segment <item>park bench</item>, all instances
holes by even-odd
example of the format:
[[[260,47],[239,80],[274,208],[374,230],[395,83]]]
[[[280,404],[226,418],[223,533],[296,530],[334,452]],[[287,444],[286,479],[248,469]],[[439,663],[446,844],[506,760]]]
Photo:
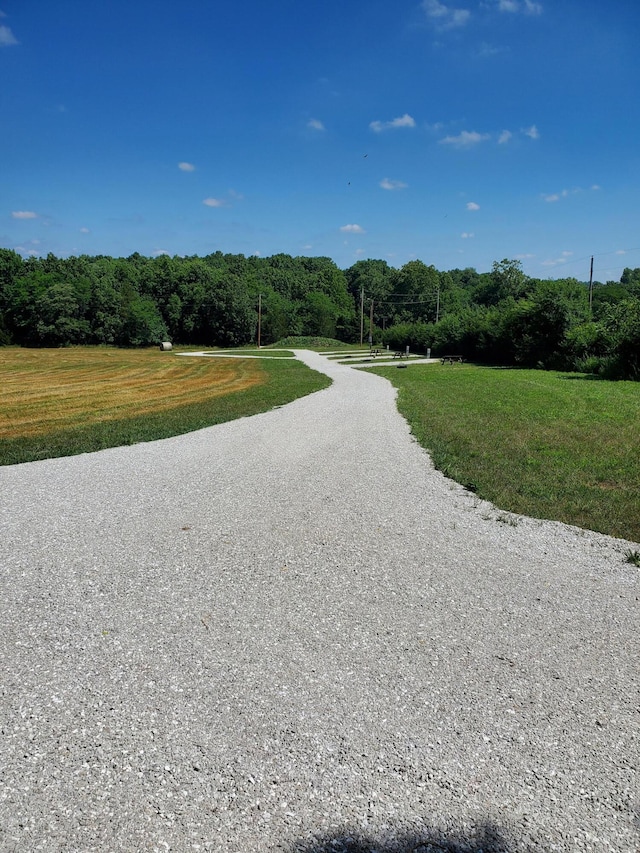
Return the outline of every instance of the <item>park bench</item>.
[[[399,358],[401,359],[407,356],[407,353],[404,351],[395,351],[393,357],[393,359]]]
[[[464,363],[464,357],[459,355],[448,355],[441,357],[441,364],[445,364]]]

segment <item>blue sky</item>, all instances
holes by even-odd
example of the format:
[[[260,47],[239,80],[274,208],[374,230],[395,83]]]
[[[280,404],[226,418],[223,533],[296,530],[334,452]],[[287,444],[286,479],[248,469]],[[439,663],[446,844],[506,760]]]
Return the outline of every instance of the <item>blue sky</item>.
[[[471,266],[486,272],[495,260],[519,257],[527,274],[545,278],[572,276],[587,280],[592,253],[596,280],[618,279],[624,266],[640,267],[640,6],[629,0],[345,0],[260,2],[256,0],[108,0],[0,0],[0,245],[24,254],[201,255],[213,253],[328,255],[343,269],[360,259],[381,257],[397,268],[416,257],[443,270]]]

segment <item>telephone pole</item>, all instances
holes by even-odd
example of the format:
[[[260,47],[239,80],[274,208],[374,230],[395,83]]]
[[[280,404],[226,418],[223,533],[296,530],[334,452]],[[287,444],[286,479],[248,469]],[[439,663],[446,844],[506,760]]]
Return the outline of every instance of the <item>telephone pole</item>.
[[[261,343],[261,294],[259,294],[258,313],[257,341],[257,346],[259,350]]]
[[[360,313],[360,345],[362,348],[363,344],[364,322],[364,289],[365,288],[361,287]]]
[[[590,270],[589,293],[589,306],[590,312],[592,311],[593,289],[593,263],[594,259],[591,255]]]
[[[373,318],[374,302],[372,298],[370,308],[370,319],[369,340],[369,344],[371,348],[373,341]]]

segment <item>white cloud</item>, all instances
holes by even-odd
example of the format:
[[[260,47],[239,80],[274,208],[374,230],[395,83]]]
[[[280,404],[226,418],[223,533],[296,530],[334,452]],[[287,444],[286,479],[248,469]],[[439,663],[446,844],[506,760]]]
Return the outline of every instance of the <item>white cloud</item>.
[[[470,11],[466,9],[460,9],[447,6],[437,0],[423,0],[422,6],[428,19],[440,30],[447,30],[466,25],[470,17]]]
[[[188,162],[183,161],[178,163],[178,168],[182,171],[187,172],[191,172],[195,171],[196,167],[192,164]]]
[[[563,251],[560,257],[553,259],[548,259],[542,262],[541,266],[554,266],[566,263],[573,254],[573,251]]]
[[[82,227],[79,229],[81,233],[86,234],[90,233],[90,229],[86,227]]]
[[[38,214],[32,211],[13,211],[11,216],[15,219],[26,220],[38,218]]]
[[[615,253],[615,254],[620,255],[624,255],[627,253],[626,250],[617,250]]]
[[[475,234],[472,232],[464,232],[460,235],[462,239],[467,239],[475,237]]]
[[[440,144],[450,145],[460,149],[469,148],[485,140],[489,139],[489,134],[481,134],[476,132],[463,131],[457,136],[448,136],[440,140]]]
[[[532,139],[536,140],[540,138],[540,134],[536,126],[534,124],[530,127],[522,130],[522,133]]]
[[[227,193],[227,198],[221,198],[209,197],[204,199],[202,203],[207,206],[217,208],[232,206],[234,202],[238,202],[243,200],[244,196],[232,189],[229,189]]]
[[[470,211],[476,211],[480,209],[480,207],[477,203],[473,202],[468,202],[466,206],[467,210]]]
[[[505,47],[497,47],[486,42],[482,42],[476,54],[481,58],[486,58],[494,56],[508,52],[509,49]]]
[[[498,139],[498,144],[505,144],[509,142],[513,135],[509,130],[503,130],[500,135]]]
[[[535,257],[535,255],[530,253],[524,253],[526,254],[522,254],[516,255],[516,259],[521,260],[531,259]]]
[[[26,242],[24,246],[17,246],[14,250],[29,254],[36,255],[40,253],[32,249],[26,248],[29,247],[39,246],[42,242],[38,239],[31,239]]]
[[[310,119],[307,123],[307,127],[314,130],[321,131],[325,131],[326,129],[324,125],[320,120],[316,119]]]
[[[356,224],[348,224],[340,227],[340,231],[350,233],[363,234],[367,232],[363,229],[360,225]]]
[[[411,128],[415,127],[415,121],[409,114],[405,113],[403,116],[395,118],[393,120],[385,122],[377,121],[372,121],[369,126],[371,130],[378,133],[387,129],[394,129],[407,127]]]
[[[153,251],[153,256],[157,257],[165,255],[170,257],[170,253],[167,250],[161,249]]]
[[[0,47],[10,46],[19,44],[18,40],[15,37],[10,28],[4,25],[0,25]]]
[[[580,187],[575,187],[571,189],[563,189],[562,191],[549,194],[542,194],[542,198],[547,202],[554,203],[573,195],[581,194],[584,190]],[[589,189],[592,191],[598,191],[602,188],[598,185],[592,185]]]
[[[407,184],[401,181],[393,180],[387,179],[389,178],[384,178],[380,183],[380,187],[386,190],[392,191],[407,188]]]
[[[542,5],[532,0],[508,0],[498,0],[498,11],[510,13],[521,13],[531,15],[538,15],[542,13]]]
[[[564,189],[560,192],[549,194],[543,194],[542,197],[545,201],[553,203],[565,198],[571,195],[575,195],[580,193],[583,191],[579,186],[570,190]]]

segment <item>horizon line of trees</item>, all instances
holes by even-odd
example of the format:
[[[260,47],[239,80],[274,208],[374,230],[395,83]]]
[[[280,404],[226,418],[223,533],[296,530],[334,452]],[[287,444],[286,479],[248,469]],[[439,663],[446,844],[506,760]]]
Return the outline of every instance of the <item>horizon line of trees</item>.
[[[0,249],[0,343],[47,347],[86,344],[145,347],[168,339],[177,344],[236,346],[256,341],[259,295],[262,308],[261,343],[268,344],[290,336],[320,336],[354,343],[363,338],[424,353],[429,347],[434,355],[454,353],[482,362],[594,372],[613,378],[640,379],[640,269],[625,269],[619,282],[594,283],[591,301],[588,285],[575,279],[541,280],[526,276],[519,261],[505,259],[494,263],[491,272],[481,274],[472,268],[441,271],[416,259],[397,269],[380,260],[360,260],[344,271],[327,257],[293,257],[284,253],[265,258],[216,253],[205,256],[144,257],[136,253],[126,258],[82,255],[61,259],[53,255],[24,259],[12,250]]]

